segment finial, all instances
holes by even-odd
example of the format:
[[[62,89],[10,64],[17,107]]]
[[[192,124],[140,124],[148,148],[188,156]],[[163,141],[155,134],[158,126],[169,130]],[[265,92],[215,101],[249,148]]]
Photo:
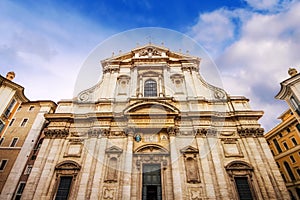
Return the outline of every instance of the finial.
[[[114,52],[112,52],[112,57],[114,57]]]
[[[123,53],[122,52],[122,50],[119,50],[119,54]]]
[[[149,44],[153,43],[152,42],[152,38],[150,34],[146,39],[148,39]]]
[[[12,70],[11,72],[8,72],[6,76],[6,80],[7,79],[11,81],[15,78],[15,74]]]
[[[181,50],[183,49],[179,49],[179,52],[183,51]]]
[[[164,42],[161,42],[161,45],[164,46]]]
[[[295,76],[298,72],[297,71],[295,68],[289,68],[288,73],[291,77]]]

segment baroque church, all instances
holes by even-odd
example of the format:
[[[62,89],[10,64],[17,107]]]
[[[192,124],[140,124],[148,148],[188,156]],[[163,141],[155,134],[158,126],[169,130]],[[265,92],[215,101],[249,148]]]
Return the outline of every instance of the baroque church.
[[[58,199],[149,200],[175,200],[252,199],[289,199],[286,187],[263,135],[264,131],[258,122],[263,113],[262,111],[255,111],[250,108],[248,99],[242,96],[231,96],[222,89],[209,84],[199,73],[201,58],[175,52],[161,46],[149,44],[133,49],[127,53],[100,61],[103,73],[101,80],[94,86],[79,93],[74,99],[59,101],[55,112],[44,114],[48,125],[42,130],[43,141],[22,195],[22,199]]]

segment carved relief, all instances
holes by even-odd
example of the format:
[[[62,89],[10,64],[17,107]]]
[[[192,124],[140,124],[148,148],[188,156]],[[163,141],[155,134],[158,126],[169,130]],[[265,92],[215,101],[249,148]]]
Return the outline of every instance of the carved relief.
[[[213,128],[203,128],[201,129],[197,129],[195,132],[196,137],[206,137],[204,136],[211,137],[216,137],[217,135],[217,130]]]
[[[189,191],[190,199],[193,200],[201,200],[202,199],[201,196],[201,190],[200,192],[199,188],[189,188],[190,193]]]
[[[108,200],[113,200],[115,195],[115,189],[104,188],[103,195],[103,199]]]
[[[47,128],[44,130],[45,138],[57,139],[56,138],[60,139],[68,137],[69,133],[69,129],[47,129]]]
[[[142,49],[139,53],[140,58],[141,57],[144,56],[150,57],[155,56],[161,56],[162,54],[158,49],[151,47],[150,47],[146,49]]]
[[[263,137],[264,129],[262,128],[239,128],[237,131],[240,136],[243,137]]]

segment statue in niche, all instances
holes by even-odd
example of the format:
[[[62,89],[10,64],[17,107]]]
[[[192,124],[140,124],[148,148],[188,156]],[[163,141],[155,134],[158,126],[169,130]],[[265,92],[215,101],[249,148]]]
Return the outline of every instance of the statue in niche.
[[[106,176],[106,180],[104,181],[109,182],[117,182],[117,178],[118,174],[116,173],[118,173],[117,166],[117,162],[118,162],[117,158],[113,157],[109,159],[109,163],[107,172]]]
[[[194,158],[190,157],[188,157],[187,159],[186,157],[185,164],[186,170],[187,182],[192,183],[196,183],[200,182],[199,177],[199,171],[197,162]]]

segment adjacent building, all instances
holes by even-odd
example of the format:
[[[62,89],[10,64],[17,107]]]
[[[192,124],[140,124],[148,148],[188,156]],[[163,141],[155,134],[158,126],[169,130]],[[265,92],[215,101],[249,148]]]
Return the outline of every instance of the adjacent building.
[[[292,199],[300,199],[300,125],[293,112],[289,109],[279,117],[281,119],[281,123],[280,123],[266,134],[265,135],[272,153],[274,157],[281,174],[285,182],[289,192]]]
[[[53,101],[30,101],[23,95],[24,88],[15,83],[7,76],[6,78],[0,77],[2,81],[0,89],[0,94],[1,98],[0,107],[5,108],[1,118],[4,125],[1,133],[0,144],[0,199],[20,199],[20,194],[24,188],[27,178],[31,171],[35,158],[30,152],[39,150],[37,145],[41,143],[41,132],[46,124],[44,114],[54,112],[56,105]]]
[[[287,79],[280,83],[281,87],[279,92],[275,98],[285,100],[289,106],[289,109],[282,114],[279,118],[282,121],[278,125],[268,132],[265,136],[267,140],[276,161],[279,169],[288,189],[289,192],[292,199],[300,199],[300,123],[300,105],[299,101],[300,97],[300,75],[295,68],[291,68],[287,71],[291,77]]]
[[[15,112],[21,103],[25,102],[29,101],[28,100],[24,94],[24,88],[21,86],[17,84],[12,81],[15,77],[15,73],[13,72],[8,72],[6,76],[7,77],[4,77],[0,75],[0,124],[0,137],[2,136],[11,120]],[[1,139],[0,141],[0,146],[1,144]]]
[[[44,114],[47,124],[43,131],[44,137],[27,182],[20,196],[24,199],[120,199],[124,200],[151,199],[189,199],[193,200],[208,199],[290,199],[284,181],[263,135],[264,131],[258,121],[264,112],[251,110],[248,98],[240,96],[231,96],[222,89],[211,85],[205,81],[199,72],[200,58],[171,51],[164,47],[149,44],[132,50],[130,52],[101,61],[103,72],[102,79],[93,87],[83,91],[73,99],[58,102],[55,112]],[[7,187],[1,194],[2,199],[11,199],[15,193]]]

